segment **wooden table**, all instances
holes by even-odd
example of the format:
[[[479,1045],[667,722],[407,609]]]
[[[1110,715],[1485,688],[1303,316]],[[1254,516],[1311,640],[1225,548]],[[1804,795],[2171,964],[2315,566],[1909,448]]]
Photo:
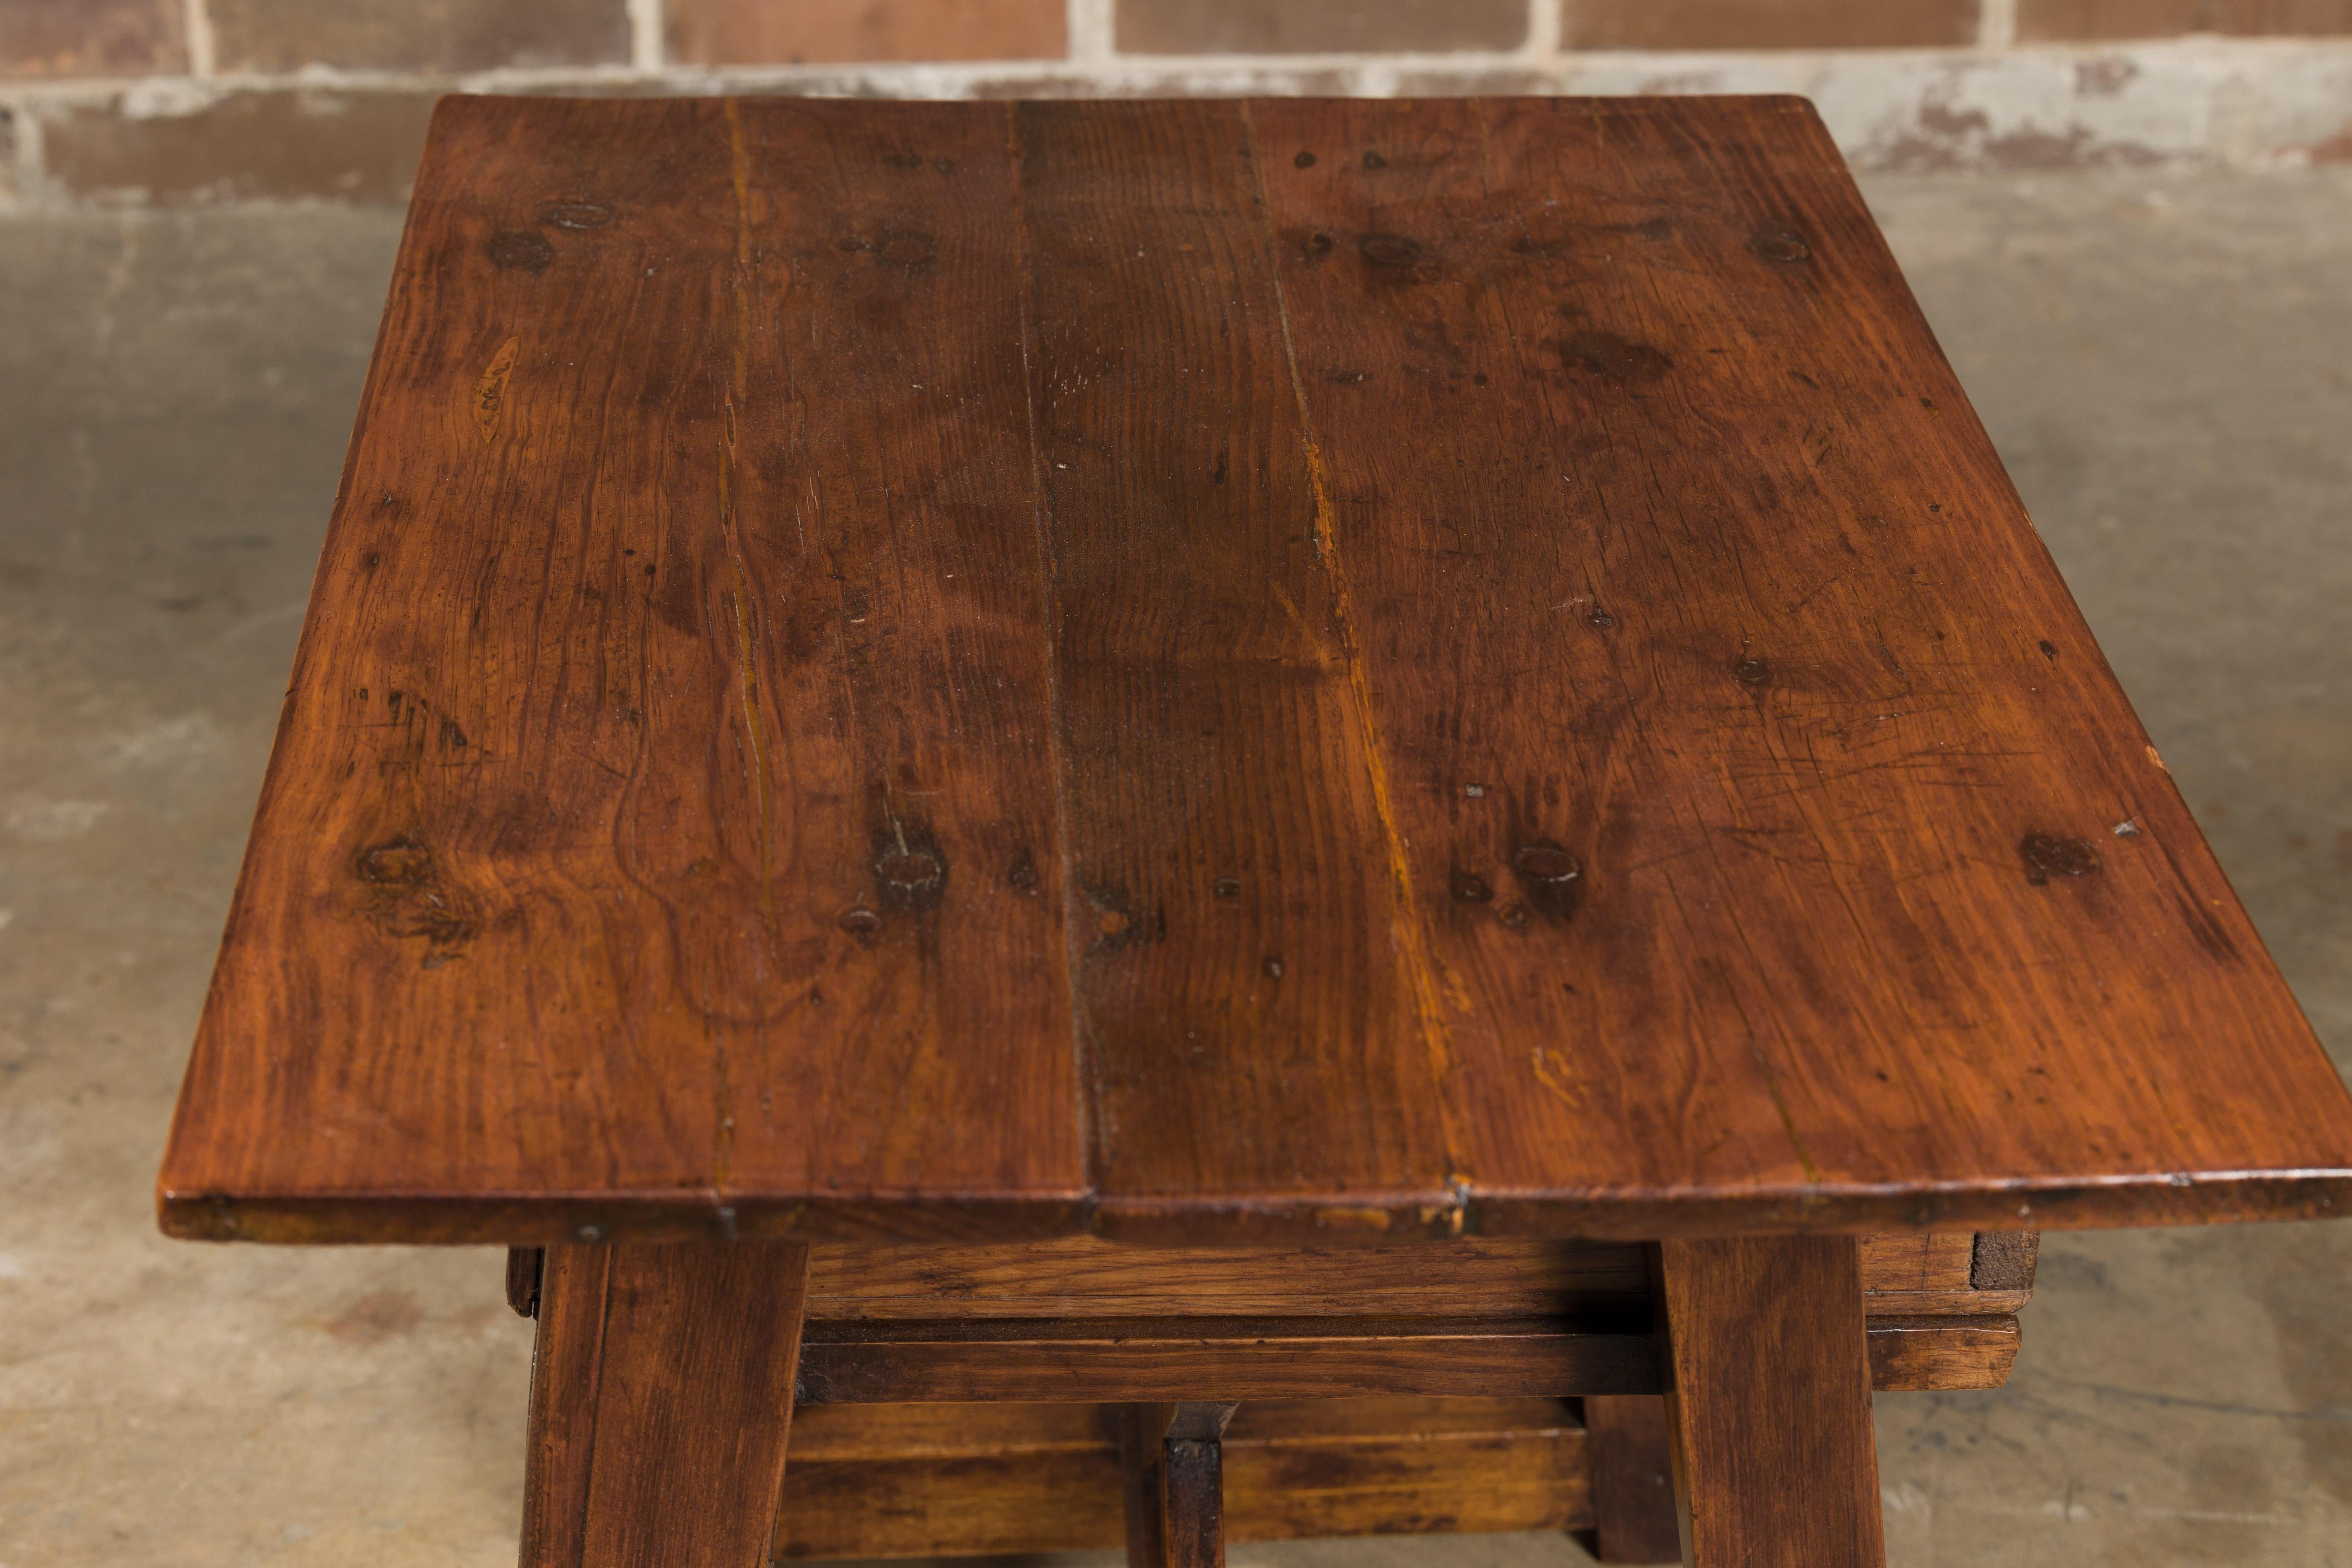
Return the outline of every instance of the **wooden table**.
[[[916,104],[462,99],[437,111],[255,827],[160,1184],[172,1235],[289,1243],[508,1243],[516,1299],[539,1317],[525,1563],[748,1565],[778,1552],[900,1548],[845,1523],[856,1468],[901,1503],[985,1471],[1047,1525],[1119,1516],[1138,1562],[1213,1563],[1227,1437],[1241,1520],[1327,1507],[1308,1526],[1393,1527],[1419,1516],[1350,1503],[1345,1447],[1454,1436],[1455,1523],[1532,1497],[1618,1559],[1670,1551],[1722,1568],[1881,1562],[1869,1388],[1997,1382],[2028,1276],[2011,1232],[2333,1214],[2352,1185],[2352,1109],[2062,584],[1817,118],[1801,100]],[[1013,1504],[938,1525],[917,1547],[1019,1537]],[[824,1484],[782,1476],[796,1393]]]

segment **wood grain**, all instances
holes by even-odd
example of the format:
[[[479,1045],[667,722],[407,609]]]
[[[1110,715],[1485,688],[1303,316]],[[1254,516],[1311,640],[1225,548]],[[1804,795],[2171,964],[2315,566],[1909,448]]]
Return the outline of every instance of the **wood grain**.
[[[1873,1318],[1867,1341],[1873,1388],[1883,1392],[1998,1388],[2006,1384],[2021,1345],[2020,1321],[2013,1315],[1980,1316]]]
[[[1502,1397],[1525,1394],[1655,1391],[1661,1381],[1656,1351],[1647,1333],[1582,1329],[1553,1320],[1178,1319],[1174,1320],[940,1321],[921,1324],[812,1324],[801,1363],[800,1398],[808,1403],[966,1402],[1049,1399],[1129,1403],[1398,1395]]]
[[[1590,1454],[1593,1522],[1591,1548],[1595,1560],[1611,1564],[1669,1563],[1680,1562],[1680,1516],[1673,1473],[1673,1432],[1664,1399],[1654,1394],[1594,1395],[1581,1401]]]
[[[1066,1228],[1085,1184],[1069,1011],[1023,345],[1014,184],[1001,119],[913,105],[880,117],[818,100],[619,105],[455,98],[439,109],[163,1185],[176,1228],[212,1235],[548,1240],[789,1229],[810,1208],[876,1211],[884,1228],[988,1213],[996,1229]]]
[[[1683,1561],[1692,1568],[1884,1568],[1885,1552],[1871,1410],[1871,1377],[1854,1242],[1840,1237],[1801,1237],[1665,1242],[1661,1250],[1670,1383],[1665,1404],[1676,1443],[1675,1481],[1683,1529]]]
[[[1076,972],[1097,1110],[1098,1179],[1106,1201],[1161,1195],[1410,1194],[1442,1206],[1447,1169],[1413,994],[1391,949],[1412,935],[1384,847],[1385,828],[1334,587],[1314,552],[1315,497],[1243,127],[1230,104],[1022,104],[1013,111],[1030,250],[1041,504],[1051,559]]]
[[[508,1250],[505,1275],[505,1295],[511,1310],[526,1320],[536,1319],[538,1312],[546,1249],[536,1247],[514,1247]]]
[[[2352,1195],[2352,1107],[2084,627],[1815,115],[1796,99],[947,104],[460,98],[438,111],[159,1194],[167,1230],[222,1239],[563,1243],[609,1238],[1111,1239],[1312,1248],[1520,1237],[1999,1229],[2333,1214]]]
[[[1233,1404],[1163,1403],[1123,1405],[1118,1418],[1126,1552],[1130,1568],[1222,1568],[1224,1561],[1223,1488],[1221,1438],[1235,1407]]]
[[[784,1470],[805,1278],[805,1247],[786,1242],[554,1248],[547,1252],[533,1375],[521,1557],[522,1568],[756,1568],[766,1561]]]
[[[1299,1250],[1139,1247],[1076,1237],[995,1247],[813,1247],[810,1315],[826,1321],[965,1318],[1519,1315],[1643,1310],[1650,1298],[1643,1250],[1630,1244],[1469,1239],[1441,1247],[1341,1247]],[[1900,1289],[1916,1275],[1906,1246],[1897,1245],[1884,1281]]]
[[[1336,1247],[1297,1250],[1143,1247],[1074,1237],[1002,1246],[813,1247],[809,1315],[821,1320],[1126,1316],[1517,1316],[1639,1312],[1651,1298],[1643,1247],[1632,1244],[1520,1238],[1469,1239],[1444,1247]],[[1872,1314],[2013,1314],[2031,1297],[2029,1267],[2026,1289],[1977,1289],[1970,1273],[1984,1242],[2016,1238],[1958,1235],[1884,1235],[1863,1238],[1859,1256],[1866,1304]]]
[[[796,1414],[777,1537],[779,1559],[1000,1553],[1117,1548],[1124,1543],[1115,1406],[1013,1404],[973,1406],[809,1405]],[[1589,1524],[1584,1433],[1563,1401],[1364,1398],[1244,1405],[1222,1440],[1225,1534],[1232,1541],[1271,1541],[1347,1535],[1578,1529]]]
[[[811,1321],[802,1353],[800,1398],[811,1404],[898,1402],[1265,1400],[1390,1395],[1473,1397],[1655,1394],[1666,1386],[1654,1342],[1647,1331],[1541,1318],[1190,1318],[1055,1320],[962,1319],[923,1321]],[[1888,1369],[1885,1388],[1981,1389],[2000,1384],[2015,1352],[2016,1320],[2003,1314],[1874,1317],[1867,1320],[1871,1365]]]
[[[2210,1210],[2197,1177],[2346,1163],[2348,1104],[2121,695],[1811,106],[1790,98],[1696,105],[1665,101],[1276,102],[1248,105],[1326,510],[1318,528],[1353,633],[1443,1012],[1451,1147],[1484,1205],[1478,1230],[1616,1230],[1616,1198],[1672,1185],[1690,1202],[1670,1231],[1722,1200],[1724,1229],[1801,1223],[1795,1198],[1823,1215],[2076,1222]]]

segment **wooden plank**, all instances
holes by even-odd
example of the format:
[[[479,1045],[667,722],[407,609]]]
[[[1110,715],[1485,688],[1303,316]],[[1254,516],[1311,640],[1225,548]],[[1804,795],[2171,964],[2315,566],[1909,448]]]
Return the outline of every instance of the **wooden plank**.
[[[1456,1226],[1434,1106],[1437,1068],[1397,946],[1418,939],[1395,880],[1339,605],[1312,546],[1315,500],[1239,112],[1232,103],[1023,103],[1014,111],[1032,291],[1033,367],[1045,523],[1051,560],[1074,963],[1097,1107],[1102,1224],[1167,1199],[1185,1210],[1306,1194],[1367,1237]]]
[[[825,1321],[927,1321],[949,1310],[968,1318],[1248,1316],[1539,1316],[1560,1313],[1639,1313],[1649,1300],[1642,1247],[1629,1244],[1557,1242],[1516,1238],[1461,1242],[1435,1247],[1232,1250],[1133,1247],[1086,1237],[1003,1247],[823,1247],[813,1249],[810,1314]],[[1969,1287],[1972,1237],[1964,1235],[1870,1237],[1860,1247],[1865,1304],[1871,1317],[1991,1318],[2014,1314],[2030,1301],[2031,1290],[1979,1290]],[[1972,1373],[1959,1387],[1986,1386]]]
[[[1971,1290],[1864,1292],[1865,1307],[1873,1321],[1928,1317],[1998,1317],[2016,1314],[2031,1302],[2031,1290]]]
[[[1252,1401],[1367,1395],[1479,1397],[1655,1394],[1664,1387],[1662,1369],[1648,1333],[1584,1327],[1557,1319],[1362,1319],[1325,1317],[811,1321],[802,1360],[801,1398],[813,1404],[1064,1400],[1142,1402],[1205,1397]],[[1974,1389],[1999,1385],[2009,1366],[1998,1347],[2015,1344],[2015,1320],[2009,1316],[1870,1318],[1872,1361],[1902,1380],[1881,1387]]]
[[[1135,1403],[1120,1407],[1119,1427],[1127,1560],[1135,1568],[1222,1568],[1225,1560],[1221,1436],[1235,1408],[1233,1403]]]
[[[803,1465],[797,1452],[785,1478],[774,1554],[779,1561],[982,1555],[1118,1549],[1125,1545],[1119,1457],[1116,1443],[1079,1452],[1011,1453]]]
[[[959,1459],[1014,1454],[1113,1452],[1118,1447],[1117,1406],[1068,1403],[1007,1403],[981,1405],[909,1404],[804,1404],[796,1408],[792,1433],[791,1462],[794,1471],[808,1464],[861,1464],[909,1459]]]
[[[1869,1237],[1861,1243],[1860,1258],[1865,1309],[1874,1319],[1900,1316],[1992,1317],[2015,1314],[2030,1301],[2034,1233],[1990,1232]],[[2011,1260],[2022,1256],[2022,1267]]]
[[[436,117],[262,801],[159,1186],[166,1229],[215,1239],[563,1242],[619,1237],[1109,1238],[1297,1246],[2166,1222],[2336,1213],[2352,1194],[2352,1107],[2090,639],[1811,110],[1793,100],[951,105],[466,98]]]
[[[1441,1247],[1239,1250],[1129,1246],[1087,1237],[992,1247],[819,1247],[812,1249],[810,1315],[824,1321],[931,1320],[950,1310],[963,1317],[1412,1315],[1526,1316],[1638,1309],[1649,1300],[1643,1247],[1632,1244],[1507,1238],[1463,1240]],[[1861,1265],[1867,1308],[1874,1315],[2013,1314],[2030,1299],[2030,1289],[1982,1291],[1969,1284],[1977,1238],[1964,1234],[1873,1236],[1861,1243]]]
[[[1418,934],[1441,995],[1449,1136],[1480,1233],[1688,1234],[1774,1227],[2096,1222],[2328,1211],[2352,1152],[2352,1109],[2100,656],[1811,108],[1798,99],[1265,102],[1248,108],[1324,509],[1317,528],[1361,676]]]
[[[818,1247],[812,1249],[810,1315],[825,1321],[1003,1317],[1349,1315],[1533,1316],[1587,1309],[1629,1309],[1646,1303],[1649,1291],[1643,1248],[1632,1244],[1467,1239],[1437,1247],[1245,1250],[1124,1246],[1088,1237],[993,1247]]]
[[[1268,1429],[1294,1419],[1304,1427],[1307,1415],[1262,1404],[1243,1405],[1223,1442],[1228,1538],[1244,1542],[1328,1536],[1573,1530],[1591,1522],[1584,1433],[1565,1419],[1557,1401],[1427,1401],[1451,1406],[1514,1405],[1514,1411],[1456,1409],[1440,1419],[1402,1424],[1390,1412],[1403,1401],[1365,1401],[1383,1408],[1344,1435],[1272,1436]],[[1317,1401],[1318,1418],[1328,1422],[1328,1402]],[[1527,1405],[1552,1406],[1530,1415]]]
[[[797,1413],[777,1537],[779,1559],[1003,1553],[1114,1548],[1124,1544],[1118,1446],[1108,1405],[1001,1405],[976,1406],[810,1405]],[[1584,1434],[1563,1401],[1351,1399],[1247,1404],[1226,1429],[1223,1444],[1225,1533],[1235,1542],[1351,1535],[1577,1529],[1589,1524]]]
[[[1860,1238],[1859,1266],[1865,1293],[1885,1293],[1929,1290],[1963,1290],[1969,1288],[1975,1237],[1971,1232],[1877,1235]]]
[[[1252,1401],[1239,1407],[1226,1428],[1225,1440],[1236,1452],[1257,1447],[1376,1446],[1412,1443],[1461,1442],[1525,1436],[1557,1436],[1580,1428],[1579,1407],[1574,1401],[1543,1397],[1484,1398],[1375,1396],[1352,1398]]]
[[[1849,1238],[1831,1237],[1669,1241],[1662,1247],[1662,1279],[1669,1344],[1667,1408],[1676,1441],[1675,1479],[1684,1531],[1684,1562],[1695,1568],[1884,1568],[1885,1550],[1872,1432],[1871,1384],[1855,1244]]]
[[[1165,1435],[1177,1405],[1168,1402],[1124,1405],[1118,1407],[1124,1548],[1126,1560],[1134,1568],[1170,1568],[1171,1554],[1167,1503]]]
[[[1022,325],[1015,190],[1001,110],[784,100],[557,103],[463,97],[438,110],[258,816],[162,1181],[165,1226],[179,1234],[265,1238],[569,1241],[577,1236],[1026,1232],[1071,1226],[1085,1183],[1069,1001]]]
[[[1979,1316],[1958,1317],[1873,1318],[1867,1343],[1873,1386],[1879,1391],[1963,1390],[1997,1388],[2006,1384],[2020,1346],[2020,1324],[2015,1315]]]
[[[1218,1440],[1171,1438],[1164,1444],[1159,1484],[1164,1526],[1165,1556],[1158,1563],[1130,1555],[1130,1563],[1144,1563],[1157,1568],[1223,1568],[1225,1563],[1222,1449]]]
[[[751,1568],[767,1559],[784,1468],[805,1277],[805,1247],[788,1243],[742,1242],[726,1245],[551,1247],[546,1259],[533,1376],[521,1560],[524,1568]]]
[[[514,1247],[508,1250],[505,1276],[505,1294],[511,1311],[527,1320],[537,1318],[546,1249],[536,1247]]]
[[[812,1324],[802,1359],[801,1398],[813,1404],[1061,1399],[1135,1403],[1183,1399],[1235,1401],[1382,1394],[1477,1396],[1655,1391],[1661,1384],[1655,1349],[1646,1332],[1581,1331],[1552,1320],[1173,1320]]]
[[[1590,1453],[1593,1525],[1592,1555],[1602,1563],[1664,1563],[1680,1562],[1680,1517],[1673,1474],[1673,1435],[1664,1399],[1655,1394],[1591,1396],[1581,1402]]]

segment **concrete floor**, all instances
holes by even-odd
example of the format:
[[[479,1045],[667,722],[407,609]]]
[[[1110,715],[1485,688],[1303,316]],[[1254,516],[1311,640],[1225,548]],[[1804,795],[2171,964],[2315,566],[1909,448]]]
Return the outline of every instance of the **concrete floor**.
[[[482,1250],[293,1251],[167,1244],[152,1232],[149,1187],[256,790],[399,223],[383,211],[315,210],[0,221],[0,1567],[510,1564],[518,1514],[529,1329],[502,1307],[499,1257]],[[2341,1060],[2352,1058],[2352,180],[2344,172],[2246,178],[2133,175],[1873,184],[1870,195],[2083,605],[2291,979]],[[1882,1397],[1879,1431],[1892,1559],[1896,1565],[2352,1564],[2352,1226],[2050,1237],[2013,1383],[1994,1394]],[[1235,1564],[1544,1565],[1585,1561],[1562,1537],[1496,1537],[1236,1549]]]

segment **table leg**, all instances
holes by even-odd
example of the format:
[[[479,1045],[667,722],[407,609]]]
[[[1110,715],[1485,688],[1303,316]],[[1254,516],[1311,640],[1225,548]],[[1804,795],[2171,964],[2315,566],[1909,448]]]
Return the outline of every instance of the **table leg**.
[[[783,1471],[806,1289],[806,1247],[795,1244],[742,1242],[548,1248],[539,1295],[521,1568],[766,1568]]]
[[[1126,1484],[1125,1503],[1129,1568],[1222,1568],[1224,1562],[1222,1512],[1222,1434],[1236,1405],[1230,1404],[1132,1404],[1121,1411],[1121,1445]]]
[[[1675,1435],[1675,1478],[1685,1524],[1684,1562],[1698,1568],[1884,1568],[1885,1554],[1871,1415],[1871,1384],[1856,1241],[1849,1237],[1795,1237],[1668,1242],[1661,1249],[1669,1368],[1668,1414]]]
[[[1673,1438],[1664,1399],[1654,1394],[1586,1396],[1582,1401],[1588,1445],[1594,1522],[1594,1557],[1607,1564],[1676,1563],[1681,1558],[1679,1506],[1673,1479]]]

